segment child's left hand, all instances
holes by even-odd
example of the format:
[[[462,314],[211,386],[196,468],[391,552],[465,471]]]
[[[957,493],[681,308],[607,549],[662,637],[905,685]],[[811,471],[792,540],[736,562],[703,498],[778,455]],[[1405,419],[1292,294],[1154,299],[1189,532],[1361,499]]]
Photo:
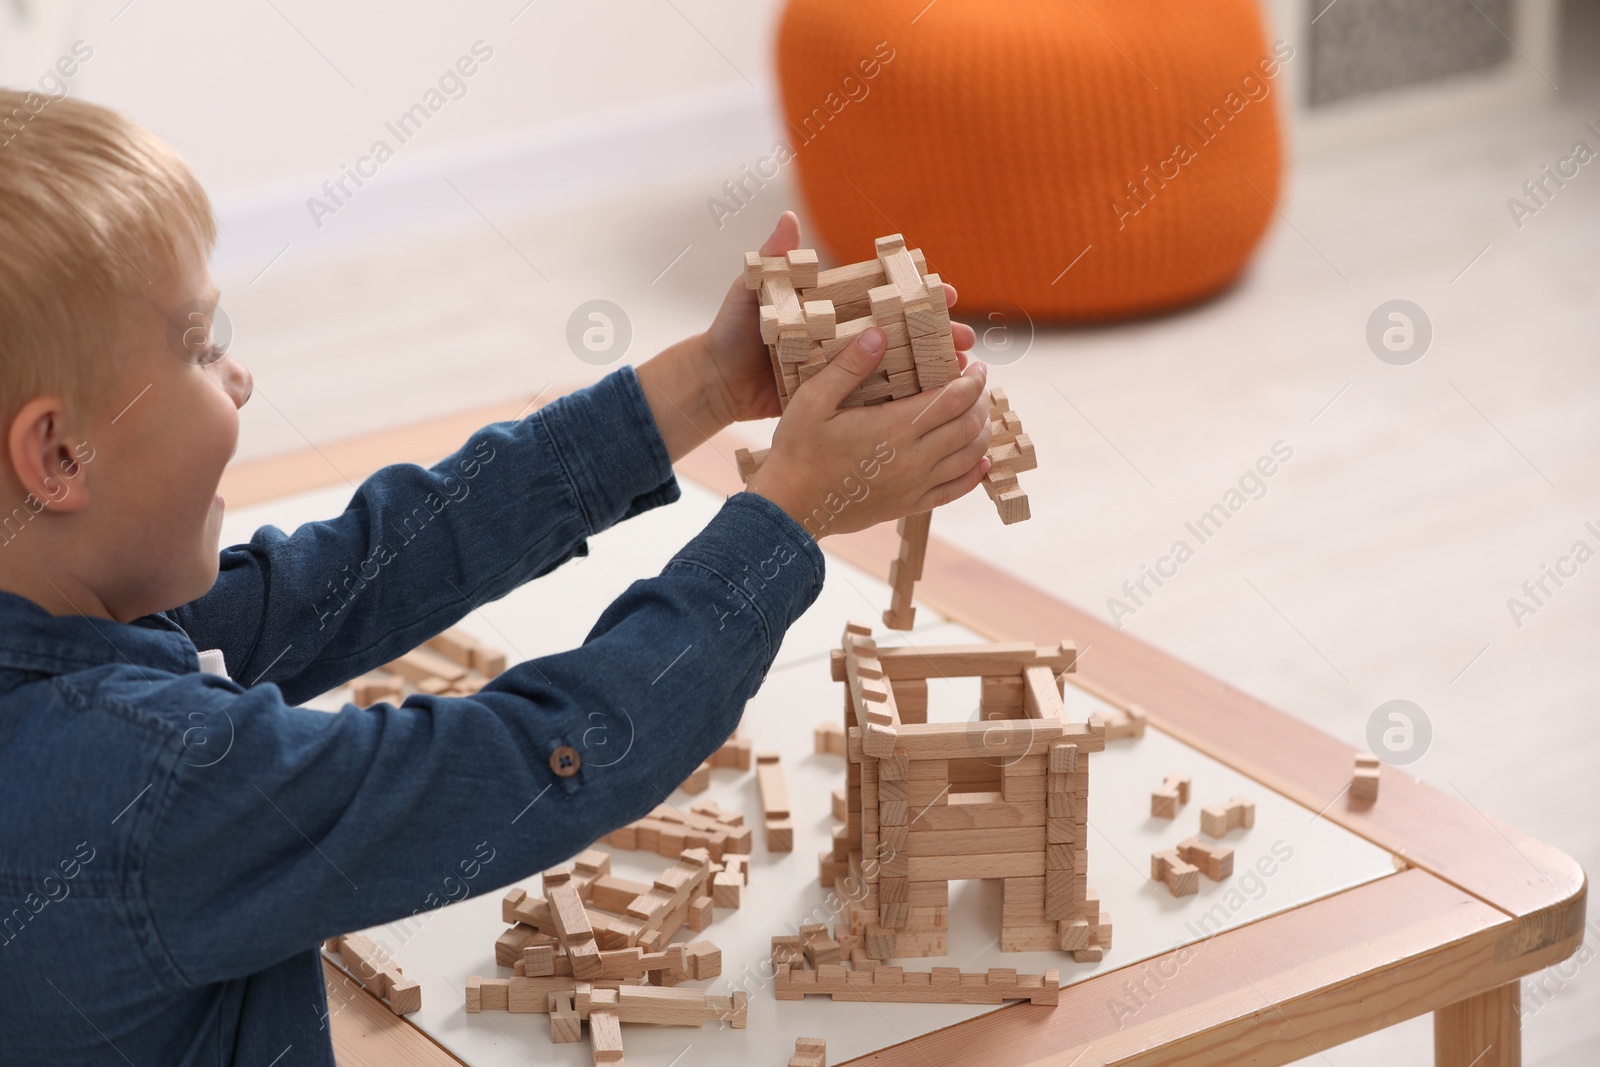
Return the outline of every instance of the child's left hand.
[[[780,416],[781,411],[768,350],[760,336],[758,292],[747,288],[742,276],[734,280],[715,319],[703,337],[708,388],[720,388],[721,421],[732,422]],[[782,256],[800,246],[800,224],[794,211],[783,211],[771,235],[760,249],[761,256]],[[962,323],[952,323],[952,335],[962,369],[966,368],[967,354],[976,340],[974,331]],[[947,303],[953,306],[957,297],[955,287],[945,284]]]

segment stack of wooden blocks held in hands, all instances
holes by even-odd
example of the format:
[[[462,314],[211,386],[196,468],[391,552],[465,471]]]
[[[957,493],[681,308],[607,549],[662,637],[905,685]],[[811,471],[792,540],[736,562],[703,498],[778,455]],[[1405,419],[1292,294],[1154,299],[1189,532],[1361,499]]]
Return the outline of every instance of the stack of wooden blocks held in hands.
[[[877,259],[820,272],[815,250],[796,250],[783,257],[763,257],[754,251],[746,256],[745,282],[748,288],[761,291],[761,334],[770,351],[781,404],[786,407],[795,390],[869,327],[876,325],[887,335],[887,347],[878,370],[845,402],[848,407],[879,403],[944,385],[959,373],[943,284],[938,274],[925,274],[926,262],[920,250],[907,250],[902,235],[894,234],[876,240]]]
[[[780,402],[785,408],[796,390],[872,325],[885,331],[887,347],[879,366],[841,405],[868,406],[942,387],[960,374],[943,283],[938,273],[926,273],[926,261],[920,249],[907,249],[902,235],[892,234],[876,240],[876,259],[820,271],[815,250],[796,250],[783,257],[764,257],[754,251],[746,255],[745,283],[761,293],[761,337],[768,346]],[[1029,518],[1027,497],[1017,484],[1016,474],[1037,467],[1033,446],[1001,390],[991,390],[993,441],[989,453],[992,466],[983,483],[1006,525]],[[758,469],[767,452],[740,449],[738,467],[746,481]]]
[[[409,691],[438,696],[464,696],[474,694],[491,679],[507,669],[507,657],[459,628],[451,628],[385,666],[351,682],[352,700],[359,706],[366,707],[379,702],[400,703]]]

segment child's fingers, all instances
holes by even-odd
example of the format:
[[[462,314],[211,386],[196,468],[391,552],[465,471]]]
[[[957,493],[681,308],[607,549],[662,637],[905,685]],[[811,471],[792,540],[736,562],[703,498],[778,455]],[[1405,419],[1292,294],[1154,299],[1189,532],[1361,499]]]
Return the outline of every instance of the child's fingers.
[[[977,486],[992,465],[985,455],[968,470],[957,478],[936,485],[925,493],[910,510],[914,513],[934,509],[960,498]]]
[[[780,216],[772,233],[758,252],[763,256],[780,256],[798,248],[800,241],[800,225],[797,215],[791,210],[785,210]]]
[[[959,355],[970,350],[976,343],[976,333],[972,327],[960,322],[952,322],[952,339]]]
[[[803,401],[807,411],[818,417],[824,417],[836,411],[840,403],[861,384],[868,375],[879,367],[887,339],[879,327],[870,327],[833,358],[815,375],[796,390],[790,408],[794,407],[794,401]]]
[[[969,364],[960,376],[945,385],[932,398],[923,393],[890,402],[890,406],[900,406],[896,414],[910,413],[910,429],[917,435],[925,434],[959,416],[979,400],[986,386],[987,366],[979,360]]]
[[[987,405],[980,401],[956,418],[952,419],[923,436],[917,443],[917,451],[937,462],[942,462],[945,458],[962,452],[977,442],[977,454],[968,459],[966,465],[956,470],[949,470],[936,480],[943,481],[960,473],[973,463],[990,445],[992,434]]]
[[[991,444],[990,435],[987,426],[977,436],[961,445],[932,464],[929,473],[929,479],[934,485],[957,478],[978,463],[988,451]]]

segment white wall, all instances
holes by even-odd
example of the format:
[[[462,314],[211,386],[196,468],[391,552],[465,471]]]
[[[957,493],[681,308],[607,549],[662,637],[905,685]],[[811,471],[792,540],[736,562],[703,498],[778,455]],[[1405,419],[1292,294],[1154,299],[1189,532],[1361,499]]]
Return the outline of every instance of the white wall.
[[[246,0],[226,4],[189,0],[91,0],[77,5],[46,2],[45,15],[60,41],[0,50],[0,79],[11,85],[31,83],[51,56],[79,37],[95,49],[73,84],[73,94],[120,108],[173,143],[196,168],[208,189],[224,203],[263,191],[333,175],[369,147],[386,121],[416,102],[450,65],[482,39],[494,55],[467,83],[467,94],[443,107],[406,151],[433,153],[661,99],[757,86],[766,100],[771,79],[770,44],[778,0],[650,0],[442,2],[435,0],[388,0],[383,4],[324,4],[309,0]],[[0,39],[16,41],[24,37],[14,26],[0,28]],[[11,14],[9,0],[0,6],[0,23]]]

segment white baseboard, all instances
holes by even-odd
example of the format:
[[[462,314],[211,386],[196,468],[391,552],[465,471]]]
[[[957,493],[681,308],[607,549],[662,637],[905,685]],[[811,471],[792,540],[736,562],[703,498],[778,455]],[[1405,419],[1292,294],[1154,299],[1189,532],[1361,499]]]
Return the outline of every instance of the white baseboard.
[[[706,174],[737,173],[738,166],[768,152],[779,132],[773,95],[743,86],[659,100],[517,131],[508,135],[433,150],[406,143],[359,188],[346,182],[351,195],[319,220],[307,204],[312,196],[333,205],[322,184],[338,174],[319,174],[215,199],[220,233],[212,271],[222,286],[247,284],[275,263],[346,256],[460,225],[480,212],[491,220],[558,212],[576,204],[625,193],[632,188]]]

